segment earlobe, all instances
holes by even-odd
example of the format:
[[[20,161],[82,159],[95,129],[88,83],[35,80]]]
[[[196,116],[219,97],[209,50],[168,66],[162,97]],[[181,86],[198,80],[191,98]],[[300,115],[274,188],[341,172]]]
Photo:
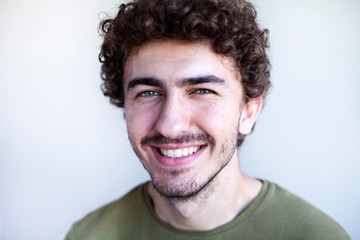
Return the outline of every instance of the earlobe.
[[[253,126],[256,120],[258,115],[260,112],[262,108],[262,97],[258,97],[260,98],[254,98],[249,100],[243,108],[241,112],[241,114],[239,126],[239,133],[245,135],[251,133],[252,129]]]

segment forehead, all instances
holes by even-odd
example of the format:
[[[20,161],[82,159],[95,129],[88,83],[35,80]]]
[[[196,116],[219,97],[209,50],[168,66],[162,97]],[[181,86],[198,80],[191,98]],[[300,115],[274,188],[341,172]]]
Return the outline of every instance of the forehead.
[[[191,43],[173,40],[161,40],[147,43],[134,50],[127,60],[124,67],[124,84],[130,80],[137,77],[156,77],[165,81],[175,80],[178,79],[192,77],[199,75],[207,75],[211,74],[226,79],[232,78],[239,79],[239,74],[232,59],[215,53],[208,42],[201,42]]]

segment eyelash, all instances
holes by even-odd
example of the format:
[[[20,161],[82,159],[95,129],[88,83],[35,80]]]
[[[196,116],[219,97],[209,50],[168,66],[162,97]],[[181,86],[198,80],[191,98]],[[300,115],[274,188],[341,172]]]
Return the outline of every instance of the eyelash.
[[[207,89],[197,89],[192,93],[199,94],[214,94],[215,92],[211,90]]]
[[[157,92],[153,90],[149,90],[145,91],[138,93],[136,97],[149,97],[156,96],[160,96],[160,93]]]

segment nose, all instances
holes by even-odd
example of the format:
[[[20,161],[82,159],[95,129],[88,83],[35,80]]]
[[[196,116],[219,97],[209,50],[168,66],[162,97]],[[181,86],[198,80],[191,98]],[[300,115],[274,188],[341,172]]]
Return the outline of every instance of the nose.
[[[191,123],[191,114],[187,105],[185,101],[178,96],[168,96],[164,101],[161,107],[159,117],[156,124],[156,131],[163,136],[169,138],[173,139],[188,131],[190,127]]]

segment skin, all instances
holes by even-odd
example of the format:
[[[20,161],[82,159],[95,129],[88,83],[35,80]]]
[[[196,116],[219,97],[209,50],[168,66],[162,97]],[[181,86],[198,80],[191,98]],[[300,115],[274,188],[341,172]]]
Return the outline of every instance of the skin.
[[[262,98],[253,99],[245,103],[239,74],[232,59],[214,53],[209,43],[205,42],[189,43],[172,40],[151,41],[139,47],[128,58],[124,67],[125,115],[129,138],[138,157],[151,176],[152,181],[148,186],[148,191],[154,205],[155,213],[164,221],[180,229],[193,230],[209,230],[231,221],[255,199],[261,188],[261,182],[242,173],[239,164],[236,143],[237,133],[249,134],[262,106]],[[199,151],[192,155],[178,158],[172,158],[160,155],[159,149],[181,149],[190,147],[199,147]]]

